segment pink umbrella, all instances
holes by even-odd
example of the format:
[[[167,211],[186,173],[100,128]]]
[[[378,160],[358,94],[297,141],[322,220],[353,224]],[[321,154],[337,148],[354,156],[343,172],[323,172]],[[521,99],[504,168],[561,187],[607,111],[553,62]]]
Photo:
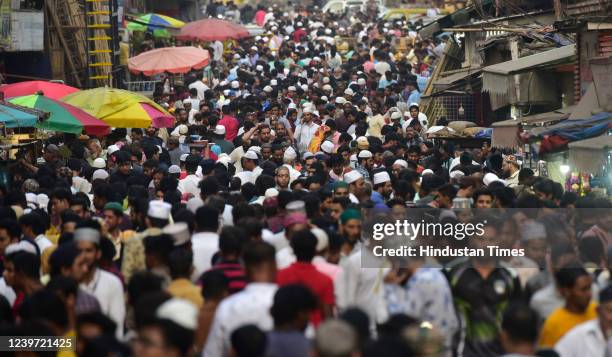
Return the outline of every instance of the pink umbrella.
[[[233,39],[237,40],[250,37],[249,31],[244,27],[230,22],[217,19],[205,19],[189,23],[180,29],[180,33],[177,39],[182,40],[192,40],[211,41]]]
[[[148,104],[144,103],[139,103],[143,108],[152,119],[152,125],[157,128],[172,127],[174,124],[174,117],[173,117],[158,110],[152,106]]]
[[[142,73],[147,76],[151,76],[157,74],[166,72],[176,74],[186,73],[194,69],[200,69],[208,65],[210,58],[208,51],[191,46],[183,47],[168,47],[156,49],[142,53],[132,58],[128,59],[128,67],[131,72],[137,74]]]
[[[79,91],[79,89],[60,83],[44,81],[27,81],[10,84],[0,86],[0,92],[4,93],[4,97],[7,98],[36,94],[38,92],[43,92],[46,97],[53,99],[59,99],[69,94]]]

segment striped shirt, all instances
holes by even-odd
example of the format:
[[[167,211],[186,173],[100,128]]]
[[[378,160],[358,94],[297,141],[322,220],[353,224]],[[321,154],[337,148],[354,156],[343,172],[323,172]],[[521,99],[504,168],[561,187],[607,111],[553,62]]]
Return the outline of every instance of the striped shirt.
[[[238,261],[221,261],[210,269],[212,270],[218,270],[222,271],[224,275],[228,278],[229,282],[229,293],[233,294],[242,290],[243,290],[247,283],[244,270]]]

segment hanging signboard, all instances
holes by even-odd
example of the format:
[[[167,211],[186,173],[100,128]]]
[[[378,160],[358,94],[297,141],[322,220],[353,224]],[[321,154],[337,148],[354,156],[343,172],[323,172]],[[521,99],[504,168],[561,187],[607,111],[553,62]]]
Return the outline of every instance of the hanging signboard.
[[[13,11],[11,15],[11,38],[12,42],[9,51],[19,52],[22,51],[44,51],[44,16],[43,12],[23,11]]]

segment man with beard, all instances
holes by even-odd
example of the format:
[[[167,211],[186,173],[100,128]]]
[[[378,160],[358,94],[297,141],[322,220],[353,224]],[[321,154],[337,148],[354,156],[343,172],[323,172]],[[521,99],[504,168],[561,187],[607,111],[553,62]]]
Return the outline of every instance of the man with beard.
[[[502,164],[502,168],[506,182],[508,187],[514,188],[514,187],[518,186],[519,182],[518,178],[520,169],[520,166],[517,159],[513,154],[508,156],[504,157]]]
[[[261,144],[265,144],[270,143],[271,139],[271,129],[269,125],[264,123],[260,123],[258,126],[258,135],[259,141]]]
[[[361,197],[365,191],[365,181],[363,177],[358,171],[354,170],[349,172],[344,175],[344,180],[349,186],[349,198],[352,203],[359,204]]]
[[[371,199],[374,204],[379,204],[384,205],[389,198],[393,190],[393,188],[389,174],[385,171],[384,171],[373,174],[373,189]]]
[[[122,230],[120,225],[124,217],[123,209],[120,203],[116,202],[108,202],[104,208],[103,215],[105,228],[109,237],[113,243],[115,248],[115,256],[113,257],[113,261],[117,262],[120,268],[121,258],[123,251],[123,247],[126,241],[133,236],[134,232],[131,230]]]
[[[101,311],[112,319],[117,325],[117,329],[116,333],[118,338],[123,337],[123,325],[125,317],[125,306],[123,285],[117,276],[99,268],[98,263],[101,257],[100,243],[101,237],[100,232],[96,229],[88,227],[83,227],[76,230],[74,234],[74,239],[79,250],[87,267],[87,271],[82,280],[80,285],[83,290],[95,296],[100,304]]]
[[[342,269],[334,281],[336,297],[336,304],[339,311],[343,311],[350,307],[357,307],[367,314],[370,322],[369,326],[370,331],[374,331],[376,325],[387,319],[388,315],[384,292],[383,281],[388,269],[381,266],[374,269],[362,269],[362,259],[373,259],[371,247],[361,245],[362,227],[362,220],[360,212],[352,207],[344,211],[340,218],[340,228],[339,232],[342,236],[344,241],[341,250],[340,264]],[[365,246],[369,249],[361,249]]]
[[[292,136],[290,132],[289,131],[283,123],[279,121],[279,122],[276,123],[275,128],[275,136],[277,140],[281,140],[286,141],[292,140],[291,136]]]
[[[271,160],[272,154],[272,145],[269,143],[265,143],[261,145],[261,149],[262,163],[267,161]]]
[[[149,146],[162,146],[163,144],[163,140],[159,137],[156,135],[158,129],[152,126],[150,126],[145,130],[146,136],[143,137],[141,141],[141,145],[142,147]],[[184,114],[187,115],[187,113]]]
[[[409,147],[414,145],[419,146],[423,143],[423,140],[419,134],[415,129],[413,126],[407,126],[405,129],[406,142]]]
[[[467,332],[465,336],[463,356],[483,356],[501,355],[503,351],[498,340],[501,318],[506,307],[521,299],[521,286],[518,277],[514,271],[500,264],[495,257],[490,256],[487,246],[493,244],[499,236],[501,223],[496,217],[474,217],[473,224],[481,224],[486,221],[483,235],[466,238],[473,249],[484,249],[485,256],[481,257],[459,258],[449,263],[447,275],[451,284],[451,288],[461,321],[465,321]]]
[[[284,149],[281,143],[277,141],[275,141],[272,145],[272,161],[278,166],[282,166],[283,164]]]
[[[236,140],[239,146],[236,147],[230,154],[230,158],[234,165],[237,173],[238,172],[242,171],[241,158],[248,150],[251,145],[251,140],[243,135],[240,139]],[[273,148],[273,156],[274,154],[274,146]],[[282,152],[281,157],[282,159]]]
[[[361,150],[357,156],[358,162],[355,169],[362,175],[364,179],[369,181],[370,176],[369,172],[373,167],[373,157],[372,153],[368,150]]]

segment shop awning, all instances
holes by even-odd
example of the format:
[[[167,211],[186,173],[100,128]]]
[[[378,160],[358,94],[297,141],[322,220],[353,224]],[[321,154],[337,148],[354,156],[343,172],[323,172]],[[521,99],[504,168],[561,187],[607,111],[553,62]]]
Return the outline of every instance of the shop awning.
[[[544,125],[550,123],[564,120],[569,118],[570,114],[574,111],[575,106],[567,106],[569,107],[562,108],[549,112],[537,114],[532,115],[521,118],[521,123],[525,125]]]
[[[507,127],[518,126],[519,124],[526,125],[543,125],[564,120],[569,118],[570,114],[575,110],[575,106],[570,106],[558,109],[553,111],[526,116],[515,120],[513,119],[496,122],[491,125],[493,128],[502,127]]]
[[[557,135],[573,142],[600,135],[609,128],[612,127],[612,113],[602,112],[583,119],[568,119],[556,124],[545,127],[540,127],[534,128],[529,131],[531,136],[538,137]]]
[[[470,77],[479,75],[481,72],[481,67],[470,67],[444,77],[440,78],[433,83],[434,87],[436,91],[440,91],[445,90],[462,81],[468,80]]]
[[[590,139],[573,142],[568,144],[569,150],[569,157],[570,165],[580,171],[592,173],[600,173],[606,164],[609,152],[612,150],[612,136],[606,135],[595,137]]]
[[[505,94],[508,92],[509,84],[508,80],[509,76],[544,68],[571,61],[575,55],[575,45],[570,45],[557,48],[547,51],[509,61],[504,62],[489,66],[483,68],[483,91],[499,94]]]

